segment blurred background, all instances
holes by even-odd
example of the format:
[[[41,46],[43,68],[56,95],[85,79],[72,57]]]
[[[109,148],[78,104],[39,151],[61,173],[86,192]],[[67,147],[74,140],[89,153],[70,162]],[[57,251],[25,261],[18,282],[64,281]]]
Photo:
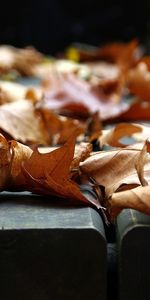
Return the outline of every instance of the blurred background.
[[[0,30],[0,44],[10,44],[18,47],[22,47],[32,45],[44,53],[53,55],[60,52],[65,48],[72,43],[77,42],[95,45],[101,45],[107,42],[116,41],[128,41],[133,38],[137,37],[141,43],[145,44],[148,50],[150,49],[149,37],[150,35],[150,0],[136,1],[122,1],[118,0],[114,1],[102,0],[78,0],[74,1],[62,0],[35,0],[15,1],[4,1],[1,7]]]

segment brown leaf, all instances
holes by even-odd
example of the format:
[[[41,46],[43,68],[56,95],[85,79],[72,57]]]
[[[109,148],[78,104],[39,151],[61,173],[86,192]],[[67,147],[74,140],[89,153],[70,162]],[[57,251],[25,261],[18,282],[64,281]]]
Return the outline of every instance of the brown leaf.
[[[146,214],[150,214],[150,185],[144,187],[142,186],[140,186],[133,189],[121,192],[115,193],[112,196],[109,200],[109,206],[110,204],[109,211],[112,219],[114,219],[122,209],[127,208],[135,209],[141,212]]]
[[[136,133],[141,133],[142,131],[142,127],[139,127],[141,126],[137,124],[125,123],[119,123],[119,124],[115,126],[115,127],[111,129],[103,130],[102,134],[99,138],[100,145],[101,147],[104,145],[109,145],[115,147],[120,147],[127,146],[122,144],[124,143],[119,142],[120,139],[127,136],[131,136]]]
[[[45,92],[45,105],[50,109],[57,111],[61,113],[65,111],[70,109],[70,111],[73,115],[73,109],[80,104],[80,109],[82,109],[79,115],[81,118],[81,112],[85,112],[85,107],[87,112],[94,113],[97,111],[99,112],[102,120],[107,119],[110,117],[114,117],[124,111],[128,109],[128,105],[122,101],[121,102],[121,97],[120,93],[116,92],[108,96],[108,95],[104,94],[102,90],[98,85],[94,85],[89,82],[79,78],[75,74],[71,73],[68,74],[58,73],[55,72],[51,74],[51,78],[49,88]],[[77,109],[74,113],[77,114]]]
[[[10,166],[12,158],[12,157],[9,145],[3,135],[0,134],[0,190],[2,190],[4,188],[6,181],[9,181],[10,175]]]
[[[65,145],[49,153],[42,154],[35,150],[32,154],[29,160],[25,161],[23,168],[27,186],[30,191],[42,194],[59,196],[60,197],[67,198],[73,201],[88,203],[88,201],[81,193],[78,187],[75,183],[70,180],[70,169],[71,163],[73,159],[75,143],[75,134],[68,141]]]
[[[73,159],[76,135],[75,133],[68,141],[65,145],[51,152],[42,154],[36,149],[33,151],[28,147],[13,140],[8,143],[4,137],[0,135],[0,155],[1,159],[0,166],[1,184],[0,189],[3,190],[19,191],[26,190],[36,193],[47,195],[52,195],[57,196],[62,198],[66,198],[75,203],[93,204],[93,200],[87,200],[84,196],[80,191],[79,186],[70,179],[71,175],[71,164]]]
[[[78,136],[84,133],[86,128],[86,124],[83,123],[78,120],[61,116],[55,114],[55,113],[48,109],[44,107],[42,107],[38,109],[41,115],[42,115],[43,121],[47,130],[49,134],[49,138],[51,146],[52,145],[56,145],[63,144],[67,141],[71,134],[73,134],[75,130],[76,132],[77,137]]]
[[[101,152],[97,153],[93,153],[93,155],[85,160],[85,161],[80,163],[80,167],[81,173],[86,175],[90,178],[94,178],[97,184],[105,187],[105,193],[106,199],[119,188],[124,185],[130,184],[135,185],[140,185],[140,183],[135,166],[135,160],[136,156],[141,150],[126,148],[127,149],[122,149],[110,151]],[[150,159],[149,157],[145,166],[145,176],[148,181],[150,178]]]
[[[97,56],[102,59],[108,61],[115,63],[119,63],[126,65],[126,64],[130,66],[131,65],[136,61],[135,52],[138,48],[138,42],[135,38],[135,40],[133,40],[128,43],[113,43],[107,44],[97,50]]]
[[[149,121],[150,117],[150,102],[146,101],[142,101],[138,99],[137,99],[134,101],[125,108],[124,111],[124,113],[122,109],[118,112],[118,116],[116,113],[116,116],[109,118],[109,116],[108,115],[107,122],[130,121],[140,121],[142,120]]]
[[[32,103],[26,100],[21,100],[19,101],[2,105],[0,107],[0,128],[5,132],[15,139],[20,141],[24,143],[29,143],[44,144],[44,145],[48,143],[49,137],[42,120],[40,116],[36,111]]]
[[[98,138],[102,133],[102,125],[100,117],[98,112],[97,112],[93,114],[92,115],[87,121],[87,129],[86,134],[88,138],[88,141],[91,142],[98,139]]]
[[[7,46],[0,46],[0,72],[3,73],[8,72],[12,70],[17,70],[20,74],[25,75],[32,75],[33,73],[33,67],[43,59],[43,58],[42,54],[37,51],[32,47],[21,49],[5,45]]]
[[[149,123],[145,123],[145,125],[143,124],[134,124],[140,127],[141,128],[141,132],[137,133],[134,133],[133,136],[136,142],[137,141],[139,143],[146,142],[144,141],[150,138],[150,130]]]
[[[88,143],[80,143],[80,144],[75,146],[75,151],[74,155],[71,165],[71,167],[69,168],[73,169],[78,167],[80,162],[84,161],[88,156],[89,158],[91,151],[92,153],[92,144]]]
[[[144,178],[144,166],[147,161],[149,161],[149,157],[146,156],[149,156],[150,150],[150,142],[147,140],[144,145],[142,149],[137,155],[135,159],[135,167],[137,171],[138,175],[140,181],[142,186],[144,186],[148,185],[148,181]]]
[[[70,168],[71,172],[73,168],[74,169],[78,167],[80,162],[85,160],[86,158],[90,156],[90,154],[92,151],[92,144],[83,142],[80,143],[75,145],[75,148],[74,155]],[[52,151],[53,151],[59,147],[38,147],[39,152],[42,153],[48,153]]]
[[[132,93],[137,96],[143,100],[150,101],[150,73],[145,63],[140,63],[135,67],[137,68],[132,69],[128,74],[128,79],[127,77],[128,83],[128,87],[131,93]]]
[[[1,177],[0,185],[0,189],[3,190],[8,190],[10,189],[15,190],[18,186],[20,190],[24,184],[24,180],[23,176],[21,182],[21,176],[19,179],[19,177],[21,173],[22,165],[25,160],[29,159],[32,153],[32,151],[29,147],[19,143],[13,140],[8,142],[7,141],[4,136],[0,135],[0,179]]]
[[[13,140],[11,141],[8,142],[8,143],[10,146],[11,153],[12,157],[11,164],[11,177],[13,182],[14,180],[15,184],[14,182],[15,186],[17,183],[15,181],[17,177],[21,172],[22,170],[22,166],[25,161],[29,159],[33,151],[32,150],[32,149],[27,146],[17,142],[18,141]],[[19,184],[20,185],[21,185],[20,181]]]
[[[3,100],[2,104],[4,103],[11,102],[19,100],[24,99],[26,94],[27,89],[28,88],[20,84],[12,82],[6,81],[0,81],[0,89],[2,94]]]

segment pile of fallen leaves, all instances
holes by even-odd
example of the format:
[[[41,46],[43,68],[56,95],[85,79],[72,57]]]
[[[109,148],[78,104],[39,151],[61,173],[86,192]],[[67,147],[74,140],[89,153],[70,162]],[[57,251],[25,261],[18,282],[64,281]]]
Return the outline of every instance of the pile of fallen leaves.
[[[150,56],[144,56],[138,42],[134,40],[127,44],[117,43],[104,46],[100,48],[84,49],[72,48],[66,52],[67,58],[73,54],[78,61],[74,62],[67,59],[54,59],[45,62],[44,56],[33,49],[17,49],[5,46],[0,46],[0,75],[2,79],[4,75],[15,70],[19,74],[39,78],[39,85],[33,86],[0,80],[0,190],[19,191],[25,190],[42,195],[53,195],[61,199],[67,199],[73,203],[82,203],[86,205],[90,205],[102,210],[109,218],[114,219],[123,208],[133,208],[150,215],[150,144],[149,140],[150,134],[150,127],[140,121],[150,121]]]

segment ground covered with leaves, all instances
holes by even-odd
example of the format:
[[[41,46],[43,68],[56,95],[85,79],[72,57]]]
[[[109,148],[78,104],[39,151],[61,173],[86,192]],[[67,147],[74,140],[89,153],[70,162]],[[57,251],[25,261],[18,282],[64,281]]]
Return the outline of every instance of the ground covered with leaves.
[[[21,191],[25,190],[39,194],[58,197],[62,202],[64,198],[75,204],[89,205],[102,210],[110,220],[114,220],[123,208],[133,208],[150,215],[150,129],[149,125],[150,115],[150,57],[146,55],[136,39],[126,44],[120,43],[109,44],[99,48],[79,48],[69,47],[61,59],[55,58],[47,59],[33,48],[19,49],[8,46],[0,46],[0,180],[0,191]],[[27,85],[19,83],[25,75],[31,83],[33,78],[39,79],[37,85]],[[91,198],[81,191],[85,189],[91,193]]]

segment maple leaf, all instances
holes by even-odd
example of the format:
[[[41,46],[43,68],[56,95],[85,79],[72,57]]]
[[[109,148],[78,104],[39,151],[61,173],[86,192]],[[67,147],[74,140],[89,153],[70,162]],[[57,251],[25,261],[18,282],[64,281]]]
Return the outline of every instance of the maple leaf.
[[[90,201],[81,193],[79,188],[77,184],[71,180],[71,164],[73,160],[76,136],[76,132],[70,138],[66,144],[59,148],[55,150],[48,153],[40,153],[36,148],[33,152],[29,147],[17,142],[14,140],[7,142],[5,138],[0,134],[0,173],[1,177],[0,186],[1,190],[5,190],[18,191],[27,190],[36,193],[44,195],[52,195],[67,199],[68,199],[74,203],[79,203],[90,204]],[[80,151],[83,153],[84,151]]]
[[[74,200],[83,202],[88,203],[88,201],[81,193],[78,186],[73,182],[69,179],[70,167],[71,163],[73,159],[74,154],[75,140],[75,136],[72,136],[65,145],[49,153],[42,154],[36,149],[32,154],[29,160],[25,161],[23,168],[27,184],[31,191],[42,194],[50,195],[54,195],[65,198],[69,198],[72,202]]]

